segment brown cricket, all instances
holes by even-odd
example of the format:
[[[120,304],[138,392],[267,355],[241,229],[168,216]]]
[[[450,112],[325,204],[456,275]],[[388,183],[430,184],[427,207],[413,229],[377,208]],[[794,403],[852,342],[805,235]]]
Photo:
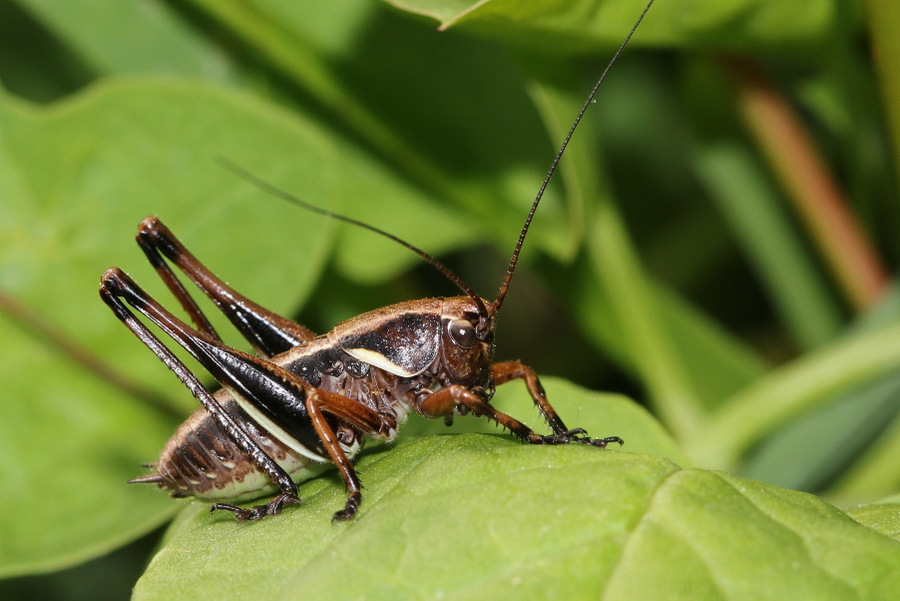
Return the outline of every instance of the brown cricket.
[[[213,502],[212,510],[229,510],[240,520],[254,520],[280,513],[284,504],[299,503],[297,482],[312,477],[330,463],[337,467],[349,493],[344,507],[333,515],[337,521],[354,517],[362,500],[360,481],[351,461],[368,437],[392,441],[410,411],[451,422],[453,416],[471,414],[492,420],[528,444],[583,444],[600,447],[623,442],[620,437],[590,438],[582,428],[568,428],[548,400],[535,371],[518,361],[493,362],[495,322],[510,286],[528,229],[546,188],[571,137],[608,72],[651,5],[651,0],[592,90],[555,157],[525,221],[495,301],[480,298],[456,274],[427,253],[374,227],[304,203],[231,166],[256,184],[306,208],[366,228],[400,242],[427,260],[459,287],[464,296],[407,301],[370,311],[335,326],[329,333],[318,336],[306,328],[247,299],[214,275],[155,217],[148,217],[139,225],[137,243],[193,322],[193,326],[179,319],[150,296],[119,268],[110,268],[101,278],[100,296],[121,321],[170,368],[202,405],[176,431],[151,466],[155,471],[130,482],[156,484],[176,497],[192,497]],[[540,434],[489,404],[496,386],[521,379],[553,433]],[[256,350],[255,356],[225,345],[167,261],[172,263],[206,294]],[[129,305],[181,345],[215,378],[221,388],[212,393],[130,309]],[[274,491],[278,492],[270,502],[245,509],[234,505]]]

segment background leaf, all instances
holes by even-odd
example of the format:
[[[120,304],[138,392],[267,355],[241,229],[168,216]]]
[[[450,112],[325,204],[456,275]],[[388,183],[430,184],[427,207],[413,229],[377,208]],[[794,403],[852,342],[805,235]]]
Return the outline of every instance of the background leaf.
[[[896,540],[900,540],[900,521],[898,518],[900,511],[896,502],[887,502],[885,503],[866,505],[855,508],[849,511],[849,515],[862,524]]]
[[[496,0],[481,2],[429,0],[413,1],[389,1],[392,5],[440,20],[441,27],[464,26],[531,49],[539,48],[545,51],[595,52],[598,47],[617,45],[646,3],[642,0],[631,0],[616,3],[580,2],[568,0],[545,0],[524,5],[513,1]],[[761,46],[792,48],[796,49],[824,35],[833,22],[835,12],[833,3],[826,0],[810,0],[789,5],[775,0],[730,0],[713,4],[702,2],[660,2],[654,8],[655,22],[643,25],[641,36],[645,43],[734,50],[750,48],[756,50]]]

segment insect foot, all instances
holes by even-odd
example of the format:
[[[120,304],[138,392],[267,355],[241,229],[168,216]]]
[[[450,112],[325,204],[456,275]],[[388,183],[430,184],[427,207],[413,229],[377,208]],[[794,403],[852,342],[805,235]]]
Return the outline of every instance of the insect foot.
[[[549,435],[536,435],[529,437],[528,442],[532,444],[541,444],[558,445],[574,443],[585,444],[601,448],[605,448],[608,444],[613,443],[624,444],[624,440],[618,436],[614,436],[596,439],[586,436],[587,432],[581,428],[576,428],[565,432]]]
[[[361,493],[355,491],[350,493],[344,509],[337,512],[332,516],[332,521],[346,521],[351,519],[355,516],[362,501]]]
[[[270,515],[277,515],[281,513],[282,509],[285,504],[300,504],[301,500],[297,496],[289,494],[281,494],[265,505],[258,505],[248,509],[238,507],[233,505],[221,503],[217,503],[211,506],[210,513],[219,510],[230,511],[234,513],[235,517],[238,521],[253,521],[260,520]]]

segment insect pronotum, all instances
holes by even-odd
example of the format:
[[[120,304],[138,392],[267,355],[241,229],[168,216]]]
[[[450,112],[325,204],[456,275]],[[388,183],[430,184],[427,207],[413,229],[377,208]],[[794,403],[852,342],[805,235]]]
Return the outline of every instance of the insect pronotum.
[[[544,192],[567,145],[604,78],[652,4],[651,0],[595,85],[552,162],[522,228],[496,299],[491,302],[476,295],[456,274],[427,253],[376,228],[304,203],[242,172],[245,177],[301,206],[369,229],[400,242],[426,259],[460,288],[464,296],[409,301],[377,309],[345,321],[320,337],[306,328],[259,305],[235,291],[201,264],[155,216],[144,219],[138,228],[137,243],[195,325],[191,326],[175,316],[150,296],[119,268],[110,268],[101,278],[100,296],[120,320],[171,369],[202,405],[175,432],[152,467],[155,471],[131,482],[156,484],[178,498],[190,496],[214,502],[211,509],[232,511],[238,520],[254,520],[280,513],[284,505],[299,502],[297,482],[313,476],[321,464],[335,464],[349,492],[345,505],[333,517],[342,521],[354,517],[362,501],[360,480],[350,460],[359,450],[366,437],[392,441],[410,409],[430,418],[443,417],[449,423],[454,415],[472,414],[494,421],[530,444],[583,444],[600,447],[623,442],[620,437],[590,438],[582,428],[568,428],[548,400],[535,372],[518,361],[493,362],[495,321],[511,283],[525,237]],[[521,379],[553,433],[540,435],[510,415],[495,410],[490,403],[496,386]],[[257,351],[255,356],[225,345],[166,260],[175,265],[212,300]],[[212,393],[130,309],[129,305],[186,349],[222,386]],[[245,509],[234,504],[262,496],[273,488],[278,492],[270,502]]]

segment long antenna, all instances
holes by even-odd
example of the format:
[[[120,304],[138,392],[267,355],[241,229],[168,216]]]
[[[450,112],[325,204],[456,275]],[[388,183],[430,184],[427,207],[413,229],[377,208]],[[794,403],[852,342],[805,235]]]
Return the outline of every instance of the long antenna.
[[[499,310],[503,303],[509,288],[525,238],[537,208],[567,146],[585,113],[593,102],[598,91],[614,63],[615,63],[649,10],[655,0],[649,0],[636,22],[609,62],[590,93],[568,132],[552,162],[550,167],[542,183],[521,231],[503,281],[500,287],[497,298],[493,303],[495,310]]]
[[[369,224],[308,203],[293,195],[265,181],[225,158],[218,157],[224,167],[263,190],[307,210],[363,228],[392,240],[414,252],[437,269],[476,303],[480,315],[484,316],[488,315],[485,303],[457,274],[430,254],[408,242],[386,231]],[[586,111],[593,102],[599,88],[649,10],[655,0],[649,0],[639,17],[609,62],[587,98],[553,160],[534,201],[521,231],[496,300],[492,304],[495,311],[501,307],[509,288],[524,241],[537,208],[567,146]]]
[[[224,167],[261,189],[273,195],[310,211],[363,228],[390,239],[413,251],[437,269],[476,303],[480,315],[488,315],[484,302],[455,272],[425,251],[402,239],[388,232],[369,224],[308,203],[260,178],[225,158],[219,157],[218,159]]]

